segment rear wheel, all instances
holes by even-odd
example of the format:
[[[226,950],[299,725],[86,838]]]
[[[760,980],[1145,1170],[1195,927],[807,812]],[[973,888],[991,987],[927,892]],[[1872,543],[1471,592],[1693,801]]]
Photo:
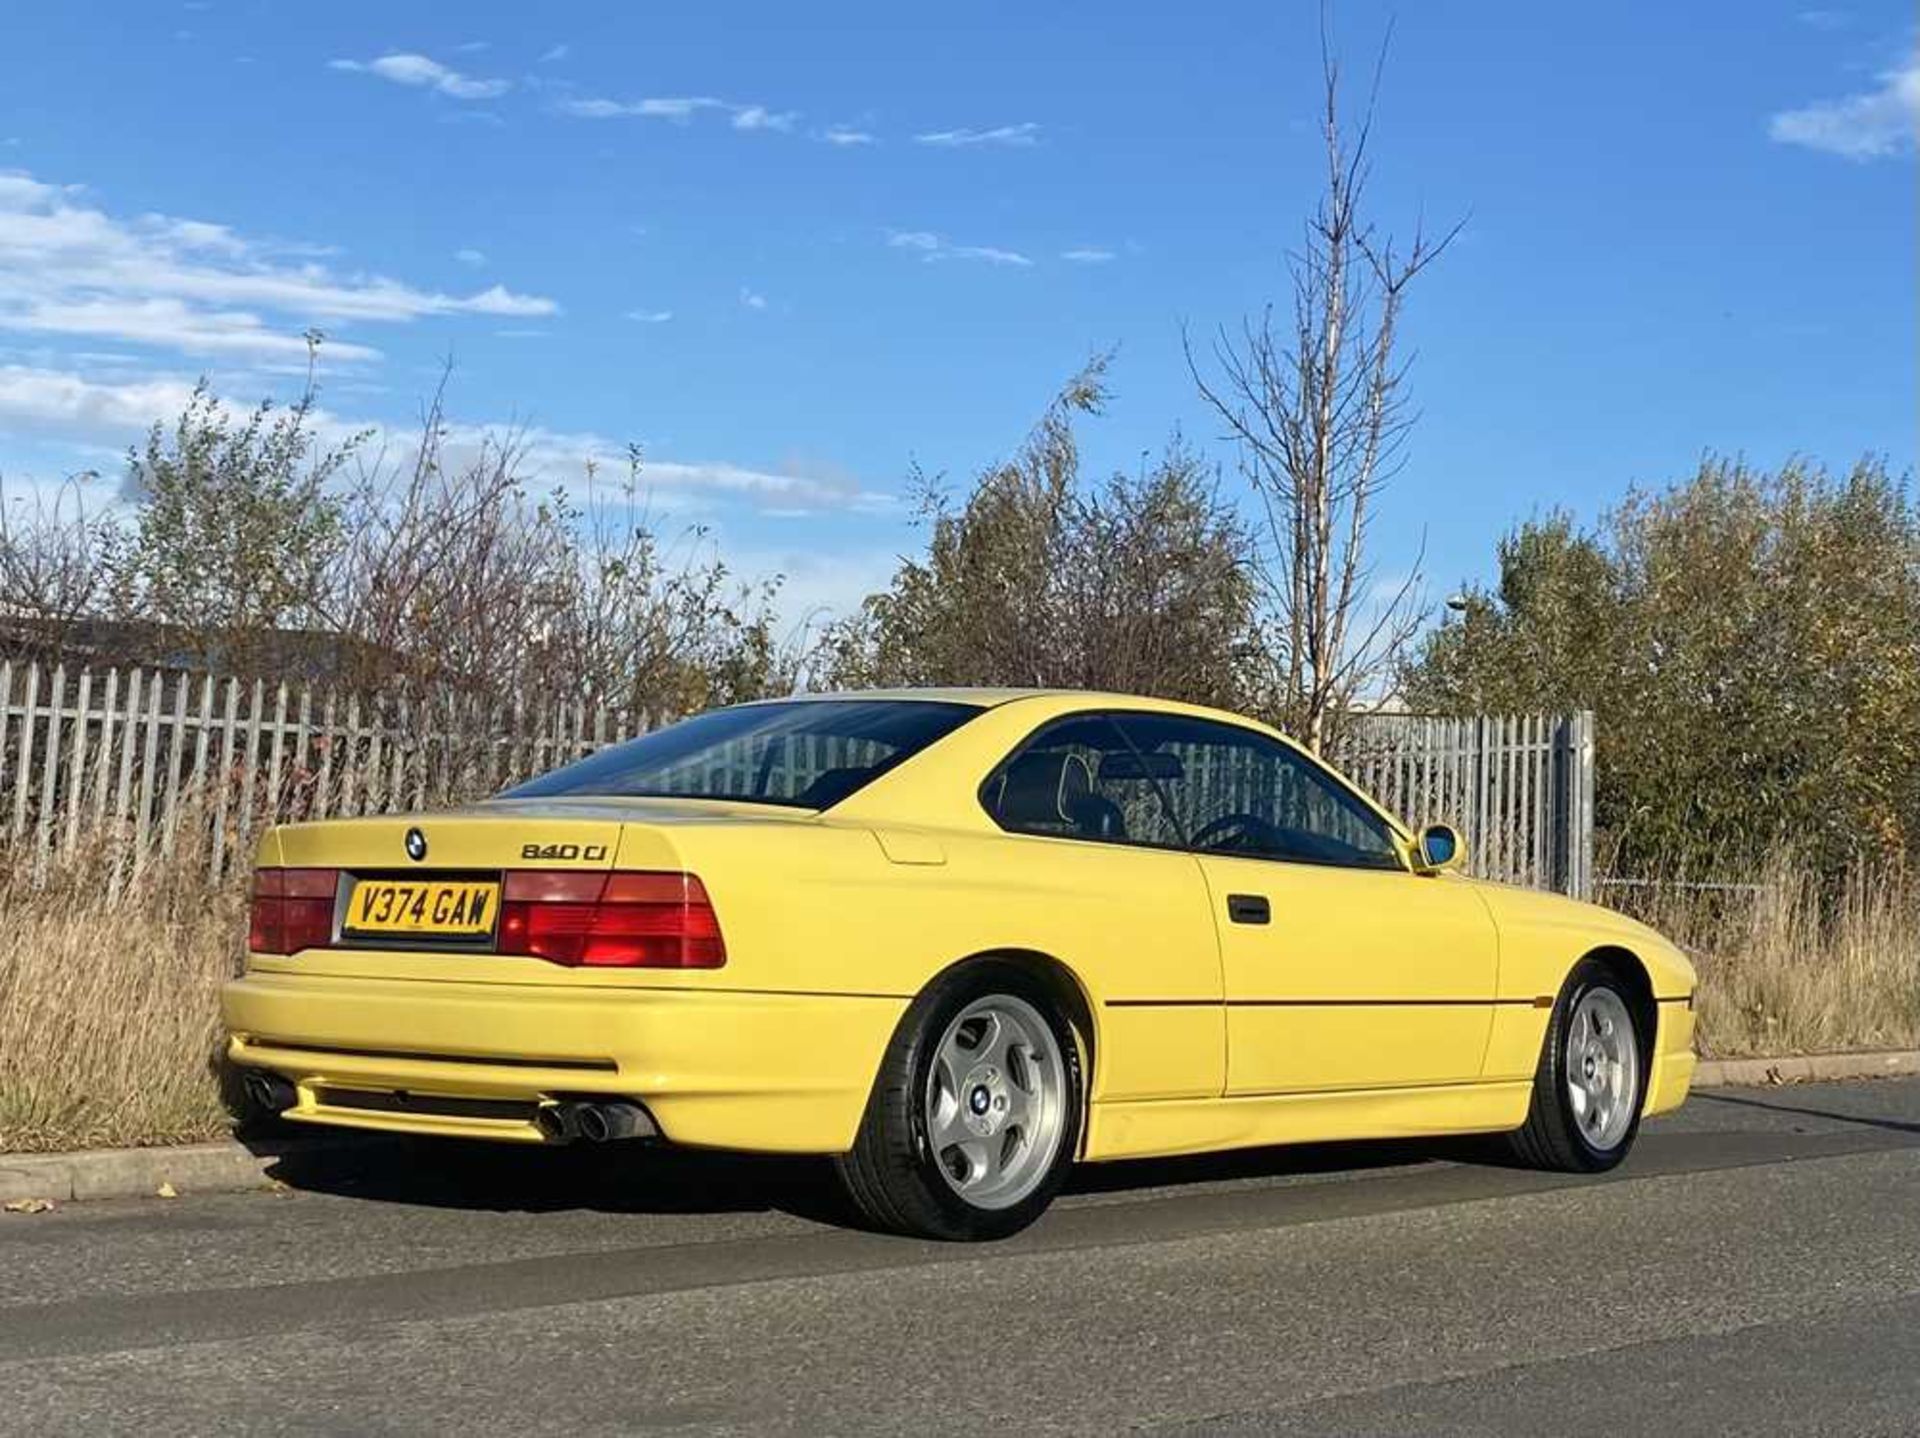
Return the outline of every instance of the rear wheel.
[[[1509,1138],[1515,1154],[1530,1166],[1574,1172],[1598,1172],[1612,1168],[1625,1157],[1637,1135],[1646,1082],[1645,1042],[1634,1014],[1633,1000],[1610,967],[1591,958],[1577,966],[1555,1003],[1536,1075],[1527,1123]]]
[[[854,1148],[836,1161],[844,1186],[864,1217],[880,1228],[932,1238],[968,1241],[1004,1237],[1028,1225],[1045,1209],[1063,1182],[1078,1146],[1083,1097],[1078,1043],[1044,985],[1014,963],[987,959],[949,972],[911,1004],[887,1049]]]

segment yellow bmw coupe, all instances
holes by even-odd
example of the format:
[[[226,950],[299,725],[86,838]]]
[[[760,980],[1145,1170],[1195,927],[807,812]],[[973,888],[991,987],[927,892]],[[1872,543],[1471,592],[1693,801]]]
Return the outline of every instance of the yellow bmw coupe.
[[[1466,879],[1458,839],[1443,825],[1413,834],[1339,775],[1268,727],[1228,714],[1159,700],[1072,692],[932,690],[802,697],[716,710],[593,755],[459,812],[308,823],[271,829],[258,851],[247,970],[223,991],[231,1054],[255,1103],[299,1122],[530,1143],[645,1141],[734,1150],[832,1155],[853,1202],[876,1226],[940,1238],[981,1239],[1014,1233],[1045,1209],[1073,1163],[1335,1139],[1505,1132],[1524,1161],[1577,1172],[1609,1169],[1629,1151],[1642,1117],[1680,1105],[1692,1079],[1693,968],[1675,947],[1628,918],[1565,898]]]

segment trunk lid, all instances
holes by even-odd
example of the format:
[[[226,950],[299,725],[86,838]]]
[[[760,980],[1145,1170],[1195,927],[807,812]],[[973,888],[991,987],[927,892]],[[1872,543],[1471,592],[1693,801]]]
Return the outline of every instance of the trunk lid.
[[[538,813],[496,814],[478,809],[446,813],[355,818],[297,824],[276,830],[280,863],[287,867],[325,867],[350,872],[404,872],[424,875],[437,871],[483,872],[520,868],[571,868],[610,869],[617,860],[625,827],[616,817]],[[659,844],[660,858],[670,854],[670,846]]]

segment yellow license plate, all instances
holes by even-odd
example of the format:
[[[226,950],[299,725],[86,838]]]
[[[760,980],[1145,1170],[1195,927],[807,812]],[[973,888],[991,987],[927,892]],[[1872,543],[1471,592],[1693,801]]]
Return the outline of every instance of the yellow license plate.
[[[359,880],[352,891],[343,927],[347,934],[414,934],[477,937],[491,933],[499,908],[499,883],[487,881],[399,880]]]

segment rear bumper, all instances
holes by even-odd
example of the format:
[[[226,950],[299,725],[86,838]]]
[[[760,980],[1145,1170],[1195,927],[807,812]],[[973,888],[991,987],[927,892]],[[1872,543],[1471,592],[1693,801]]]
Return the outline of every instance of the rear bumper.
[[[908,1001],[896,998],[381,979],[253,971],[223,988],[222,1005],[233,1063],[282,1075],[296,1086],[300,1099],[284,1116],[303,1123],[539,1143],[531,1106],[557,1096],[628,1096],[645,1104],[666,1139],[677,1144],[766,1152],[837,1153],[851,1146],[883,1049]],[[408,1094],[422,1102],[385,1110],[334,1101],[342,1094]],[[500,1101],[496,1104],[450,1103],[435,1111],[431,1098]]]

